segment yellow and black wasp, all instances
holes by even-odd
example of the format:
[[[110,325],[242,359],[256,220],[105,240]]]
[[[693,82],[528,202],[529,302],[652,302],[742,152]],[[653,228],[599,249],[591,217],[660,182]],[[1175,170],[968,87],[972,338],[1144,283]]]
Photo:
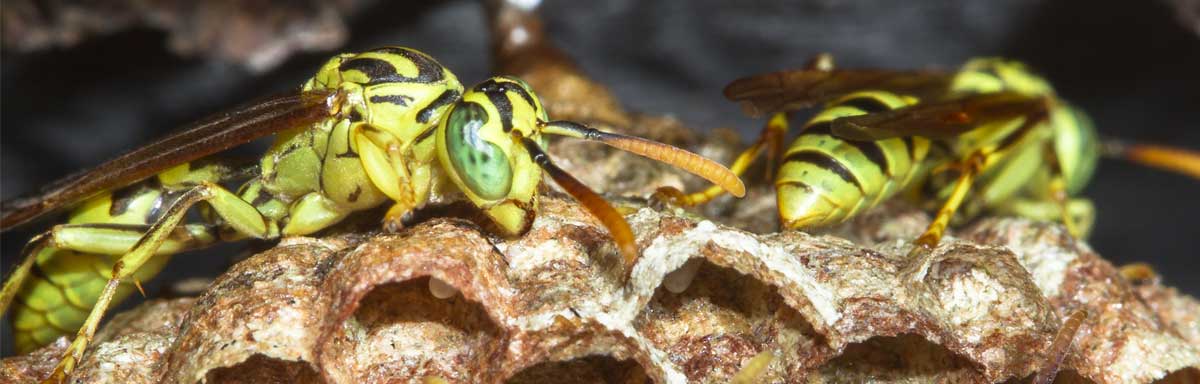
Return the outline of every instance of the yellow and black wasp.
[[[730,168],[740,175],[765,150],[769,164],[781,157],[774,179],[781,225],[790,229],[809,229],[838,224],[901,193],[922,201],[934,198],[943,202],[926,232],[915,242],[923,248],[935,246],[957,211],[972,216],[983,211],[1048,220],[1062,220],[1073,235],[1084,237],[1094,219],[1092,203],[1076,196],[1088,182],[1102,152],[1200,177],[1200,156],[1191,151],[1150,145],[1103,146],[1087,116],[1057,96],[1050,84],[1018,62],[997,58],[973,59],[957,71],[856,69],[834,69],[831,56],[821,54],[802,69],[769,73],[735,80],[725,88],[726,97],[741,102],[749,116],[773,114],[759,139],[736,159]],[[788,129],[787,111],[819,105],[825,106],[803,126],[798,137],[785,149],[782,143]],[[682,205],[702,204],[724,193],[718,187],[687,195],[671,188],[662,188],[658,196]]]
[[[49,380],[63,380],[80,359],[107,308],[131,292],[133,285],[156,274],[172,255],[219,242],[307,235],[334,225],[354,213],[391,204],[383,220],[390,230],[400,229],[403,217],[426,204],[433,196],[463,196],[492,220],[504,235],[518,235],[528,229],[538,210],[537,192],[544,171],[606,226],[629,267],[639,255],[632,232],[620,213],[576,179],[554,165],[543,149],[546,134],[597,141],[679,167],[712,181],[736,196],[745,194],[740,178],[721,165],[684,150],[645,139],[600,131],[568,121],[552,121],[531,88],[517,77],[495,76],[466,90],[452,73],[428,55],[409,48],[389,47],[356,54],[341,54],[329,60],[298,92],[270,98],[220,115],[51,185],[36,195],[4,202],[0,225],[5,230],[59,209],[70,209],[66,223],[55,226],[26,243],[22,261],[5,282],[0,297],[0,312],[10,309],[18,351],[25,352],[74,331],[77,335]],[[245,166],[213,160],[211,155],[270,134],[275,141],[257,163]],[[202,219],[190,221],[188,211],[199,203]]]
[[[1076,197],[1090,179],[1102,152],[1200,178],[1200,153],[1162,146],[1102,143],[1087,116],[1057,96],[1050,84],[1017,62],[993,57],[970,60],[958,72],[863,69],[834,69],[831,56],[819,55],[803,68],[741,78],[726,86],[725,96],[741,103],[750,116],[773,114],[757,141],[737,157],[730,168],[740,176],[763,151],[767,152],[769,171],[774,169],[774,159],[783,156],[773,178],[781,225],[788,229],[813,229],[841,223],[895,196],[906,195],[916,201],[942,201],[925,233],[915,240],[906,274],[921,269],[920,256],[938,244],[957,212],[969,217],[984,211],[1047,220],[1061,220],[1072,235],[1083,238],[1094,221],[1094,208],[1088,200]],[[1079,308],[1069,316],[1048,349],[1050,361],[1037,375],[1036,383],[1051,381],[1087,312]],[[715,187],[689,195],[669,187],[660,189],[656,196],[679,205],[702,204],[724,193]],[[782,143],[788,129],[787,111],[820,105],[824,107],[804,125],[798,137],[785,149]]]

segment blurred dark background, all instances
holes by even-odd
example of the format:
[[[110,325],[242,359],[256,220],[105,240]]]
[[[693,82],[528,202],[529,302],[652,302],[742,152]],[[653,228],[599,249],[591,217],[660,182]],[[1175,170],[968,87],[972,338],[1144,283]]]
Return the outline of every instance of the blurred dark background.
[[[743,75],[798,66],[815,53],[832,52],[840,65],[898,68],[935,67],[952,69],[973,56],[1003,55],[1025,61],[1050,79],[1061,95],[1089,112],[1103,135],[1200,149],[1200,22],[1186,15],[1200,15],[1200,4],[1187,0],[1133,2],[1076,0],[866,1],[588,1],[548,0],[541,10],[550,37],[634,111],[672,115],[697,128],[734,127],[750,140],[762,123],[745,117],[719,93],[726,82]],[[486,77],[490,63],[487,28],[482,6],[474,1],[288,2],[277,18],[271,1],[180,2],[173,8],[150,10],[110,6],[90,18],[70,18],[43,3],[7,2],[3,5],[4,38],[0,82],[0,198],[11,198],[161,135],[182,124],[257,97],[298,87],[330,54],[388,45],[408,45],[433,55],[468,84]],[[1167,283],[1193,295],[1200,295],[1200,225],[1200,181],[1106,159],[1085,194],[1096,202],[1099,218],[1089,244],[1116,265],[1142,260],[1156,266]],[[234,245],[212,252],[181,254],[147,288],[152,298],[173,280],[219,275],[241,247]],[[4,275],[17,259],[22,245],[36,232],[36,226],[1,234]],[[3,355],[11,355],[11,344],[3,342]],[[274,22],[260,30],[254,20]],[[246,17],[227,19],[222,15],[244,13]]]

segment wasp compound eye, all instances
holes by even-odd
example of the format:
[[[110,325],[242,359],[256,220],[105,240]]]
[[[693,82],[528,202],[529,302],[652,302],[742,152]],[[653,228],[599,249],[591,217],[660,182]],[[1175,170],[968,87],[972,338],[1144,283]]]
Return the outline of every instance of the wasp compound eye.
[[[450,163],[467,188],[484,199],[497,200],[507,196],[512,183],[513,173],[506,154],[499,147],[480,136],[480,131],[488,121],[487,111],[480,105],[471,101],[457,105],[449,115],[446,127],[445,137]]]

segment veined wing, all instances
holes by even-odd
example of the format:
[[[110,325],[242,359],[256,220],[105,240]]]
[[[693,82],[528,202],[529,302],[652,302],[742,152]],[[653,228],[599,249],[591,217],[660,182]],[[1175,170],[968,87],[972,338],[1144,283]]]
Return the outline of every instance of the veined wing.
[[[811,69],[799,69],[768,73],[738,79],[726,86],[724,93],[727,98],[741,103],[746,114],[757,117],[772,113],[805,108],[824,103],[853,92],[862,90],[877,89],[926,98],[944,93],[953,78],[953,74],[937,71],[904,71],[869,69],[833,70]]]
[[[269,97],[246,106],[212,116],[149,144],[125,153],[96,167],[73,174],[48,185],[39,192],[0,203],[0,231],[6,230],[108,190],[125,186],[152,176],[173,166],[208,156],[277,132],[314,123],[337,113],[338,94],[334,92],[305,92]]]
[[[990,122],[1023,117],[1044,117],[1052,101],[1045,97],[1032,96],[1013,92],[998,92],[972,95],[945,101],[922,103],[903,108],[861,115],[842,117],[831,121],[832,134],[848,140],[878,140],[895,137],[920,136],[936,139],[952,138]]]

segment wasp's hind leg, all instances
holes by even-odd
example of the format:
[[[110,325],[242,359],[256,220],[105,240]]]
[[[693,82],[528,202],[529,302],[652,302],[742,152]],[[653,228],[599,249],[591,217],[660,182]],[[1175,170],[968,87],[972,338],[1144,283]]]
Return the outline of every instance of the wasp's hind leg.
[[[161,216],[131,243],[123,244],[128,250],[113,265],[111,275],[76,335],[74,340],[65,352],[61,360],[46,382],[63,382],[81,358],[97,327],[122,281],[131,277],[165,245],[170,245],[172,237],[180,226],[190,207],[200,202],[207,202],[214,212],[223,219],[223,224],[244,236],[262,238],[276,236],[275,225],[271,225],[251,204],[241,199],[235,194],[211,182],[202,182],[184,191],[165,211]]]
[[[768,178],[773,175],[776,160],[783,149],[783,141],[788,129],[788,125],[786,113],[777,113],[768,121],[759,138],[752,146],[741,152],[730,167],[731,172],[740,177],[766,148],[768,161],[767,170]],[[727,192],[720,186],[714,185],[700,192],[688,194],[674,187],[661,187],[653,194],[652,201],[663,202],[678,206],[693,206],[706,203]]]
[[[23,250],[25,260],[4,285],[0,312],[5,312],[11,303],[15,345],[18,353],[27,353],[62,336],[76,331],[83,323],[90,307],[96,302],[116,258],[125,253],[150,226],[140,225],[86,223],[59,225],[33,239]],[[176,230],[148,262],[138,269],[132,278],[134,284],[152,277],[166,264],[172,254],[209,245],[215,241],[211,228],[205,225],[191,224]],[[113,298],[118,301],[128,295],[133,288],[127,279]]]

